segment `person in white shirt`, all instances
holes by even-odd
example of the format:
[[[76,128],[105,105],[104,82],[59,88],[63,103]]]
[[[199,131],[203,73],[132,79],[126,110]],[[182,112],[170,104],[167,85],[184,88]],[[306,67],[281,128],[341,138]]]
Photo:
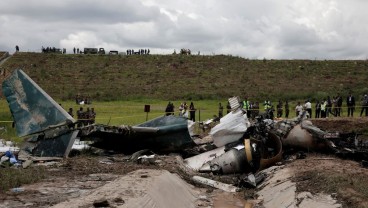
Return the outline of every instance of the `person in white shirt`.
[[[296,107],[295,108],[296,116],[298,116],[302,113],[303,107],[300,103],[301,102],[298,102]]]
[[[304,106],[309,115],[309,118],[312,118],[312,114],[311,103],[309,99],[308,99],[305,104]]]

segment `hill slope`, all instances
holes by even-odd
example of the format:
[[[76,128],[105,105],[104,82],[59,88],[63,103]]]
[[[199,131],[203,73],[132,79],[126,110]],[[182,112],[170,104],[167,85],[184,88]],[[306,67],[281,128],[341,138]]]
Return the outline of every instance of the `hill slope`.
[[[16,53],[2,65],[1,69],[6,71],[6,75],[14,69],[21,68],[54,98],[67,99],[74,99],[76,94],[89,95],[95,100],[124,100],[144,98],[167,99],[165,100],[192,99],[196,100],[205,99],[225,99],[234,95],[243,97],[247,96],[254,100],[261,100],[268,97],[272,100],[285,99],[293,100],[297,99],[314,98],[321,98],[339,93],[344,96],[351,90],[357,96],[368,91],[368,61],[352,61],[344,60],[338,61],[296,60],[250,60],[237,57],[220,55],[216,56],[153,55],[136,55],[132,56],[110,55],[85,55],[81,54],[75,55],[28,53]],[[1,75],[1,81],[5,77]]]

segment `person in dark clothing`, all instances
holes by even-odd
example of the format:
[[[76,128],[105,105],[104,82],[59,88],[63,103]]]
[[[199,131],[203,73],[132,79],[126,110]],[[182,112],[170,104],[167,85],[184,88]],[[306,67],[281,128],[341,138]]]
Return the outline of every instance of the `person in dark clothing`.
[[[336,116],[341,116],[342,112],[342,101],[343,103],[342,97],[338,94],[336,98],[336,104],[337,108],[336,112]]]
[[[95,123],[96,113],[94,110],[94,108],[91,108],[91,110],[89,114],[89,118],[90,124],[94,124]]]
[[[315,118],[319,118],[321,114],[321,104],[317,99],[315,107]]]
[[[69,108],[68,114],[72,117],[74,117],[73,108]]]
[[[280,118],[281,118],[283,113],[282,102],[280,99],[276,107],[277,109],[277,117]]]
[[[353,113],[355,109],[355,99],[354,97],[350,92],[347,98],[348,115],[349,118],[349,116],[353,117]]]
[[[223,117],[223,107],[221,103],[219,103],[219,114],[218,112],[219,118],[221,118]]]
[[[290,111],[288,102],[286,99],[285,104],[285,118],[288,118],[289,112]]]
[[[231,106],[229,100],[226,107],[227,107],[227,114],[231,112]]]
[[[365,94],[362,100],[362,107],[361,111],[360,116],[362,116],[364,111],[365,111],[365,116],[368,116],[368,98],[367,94]]]
[[[165,111],[165,115],[168,116],[172,114],[171,107],[171,102],[169,102],[166,107]]]
[[[191,102],[189,107],[190,119],[191,120],[194,122],[195,122],[195,112],[196,110],[194,106],[193,102]]]
[[[332,111],[332,102],[330,96],[327,97],[326,113],[326,115],[327,119],[329,116],[330,113],[331,115],[336,116]]]
[[[82,107],[80,107],[80,108],[77,112],[77,117],[78,121],[82,121],[84,118],[84,112]],[[82,126],[83,122],[79,122],[78,125],[78,127]]]

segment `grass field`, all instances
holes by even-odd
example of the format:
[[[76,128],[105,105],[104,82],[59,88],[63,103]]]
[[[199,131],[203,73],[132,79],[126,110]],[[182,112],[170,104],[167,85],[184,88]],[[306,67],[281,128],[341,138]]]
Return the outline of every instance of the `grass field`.
[[[76,111],[81,107],[83,107],[84,111],[88,108],[94,108],[96,113],[96,123],[114,125],[136,125],[145,122],[147,118],[149,120],[164,115],[165,109],[168,101],[152,100],[126,101],[95,102],[90,105],[78,105],[73,101],[60,101],[56,100],[67,112],[69,108],[72,108],[76,119]],[[226,107],[227,101],[225,100],[218,101],[212,100],[202,100],[200,101],[193,101],[196,109],[196,121],[201,120],[201,121],[213,118],[213,115],[218,115],[218,103],[221,102],[224,107],[224,114],[226,114]],[[3,131],[1,137],[8,140],[20,141],[20,139],[16,137],[14,128],[12,128],[12,118],[7,103],[5,99],[0,99],[0,126],[5,126],[7,131]],[[178,108],[183,101],[170,101],[174,103],[175,109],[175,115],[179,114]],[[147,114],[144,110],[144,105],[150,105],[150,112]],[[186,101],[189,106],[190,101]]]
[[[247,95],[248,99],[261,101],[269,97],[272,101],[283,100],[294,100],[311,98],[312,101],[340,94],[345,97],[351,90],[358,100],[368,90],[367,84],[368,60],[253,60],[227,55],[205,56],[162,55],[130,56],[114,55],[54,54],[28,53],[22,52],[14,55],[1,66],[2,70],[8,74],[15,69],[22,69],[49,94],[54,98],[62,100],[71,100],[78,94],[85,96],[89,96],[98,101],[154,99],[163,100],[224,100],[235,95],[243,98]],[[4,76],[0,76],[1,82]]]
[[[81,106],[85,110],[88,108],[94,108],[96,113],[96,123],[119,126],[117,125],[136,125],[145,122],[147,118],[149,120],[164,115],[166,106],[169,101],[155,100],[148,100],[140,99],[142,100],[130,101],[98,101],[94,102],[90,105],[79,105],[72,101],[56,100],[67,112],[69,108],[73,108],[74,116],[76,120],[76,112]],[[216,115],[218,115],[219,110],[218,107],[220,102],[224,108],[224,116],[226,113],[226,108],[227,100],[200,100],[198,101],[193,101],[196,109],[196,121],[204,121],[212,118]],[[1,138],[8,140],[12,140],[18,142],[22,140],[16,136],[15,130],[12,126],[12,118],[7,103],[5,99],[0,99],[0,127],[4,126],[5,130],[0,130]],[[296,101],[294,101],[289,104],[290,110],[289,118],[295,117],[295,110]],[[179,114],[178,108],[183,101],[170,101],[174,103],[175,109],[175,115]],[[147,114],[144,110],[144,105],[150,105],[150,112]],[[347,116],[346,106],[343,106],[342,116]],[[359,116],[360,108],[356,108],[355,117]],[[263,104],[260,107],[261,113],[263,110]],[[311,107],[314,111],[314,102]],[[191,101],[186,101],[189,106]]]

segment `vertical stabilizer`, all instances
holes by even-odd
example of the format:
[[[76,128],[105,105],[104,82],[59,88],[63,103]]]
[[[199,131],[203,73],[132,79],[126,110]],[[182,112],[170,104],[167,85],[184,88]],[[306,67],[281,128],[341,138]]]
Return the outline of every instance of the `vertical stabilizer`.
[[[18,69],[13,72],[3,83],[2,90],[3,88],[3,93],[7,100],[16,126],[17,136],[23,136],[42,131],[48,127],[65,123],[67,121],[76,122],[73,118],[56,102],[44,91],[27,75],[23,71]]]

